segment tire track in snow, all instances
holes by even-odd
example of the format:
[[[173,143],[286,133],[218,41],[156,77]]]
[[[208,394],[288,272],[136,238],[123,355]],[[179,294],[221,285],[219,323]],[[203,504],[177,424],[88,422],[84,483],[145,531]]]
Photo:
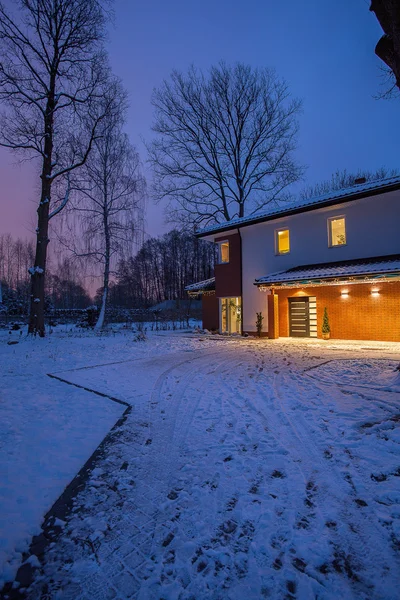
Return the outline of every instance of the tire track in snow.
[[[318,473],[318,483],[323,480],[326,492],[337,498],[338,503],[349,495],[340,472],[335,469],[335,477],[332,482],[332,467],[328,479],[324,475],[327,468],[327,461],[322,459],[323,451],[326,446],[326,439],[322,440],[316,427],[311,427],[297,411],[292,419],[290,410],[286,409],[286,402],[296,395],[300,398],[313,396],[310,392],[309,386],[303,386],[300,390],[299,381],[301,376],[292,373],[284,376],[273,374],[272,394],[265,394],[265,388],[258,404],[264,406],[266,395],[275,402],[275,407],[270,406],[263,412],[255,406],[255,398],[249,399],[246,394],[243,399],[246,404],[258,417],[263,419],[271,425],[271,419],[275,421],[276,429],[282,432],[282,426],[286,429],[285,434],[280,436],[280,441],[286,440],[285,444],[292,456],[301,456],[301,463],[297,462],[298,469],[302,472],[305,480],[313,481]],[[365,522],[359,507],[353,509],[355,497],[345,516],[357,524],[357,531],[352,533],[354,540],[351,554],[365,561],[365,557],[370,555],[371,539],[374,539],[374,552],[370,558],[368,572],[373,573],[381,555],[388,557],[388,545],[382,539],[382,532],[374,525],[368,525],[369,531],[364,535]],[[359,581],[355,587],[351,583],[357,598],[360,591],[368,598],[372,586]],[[338,549],[347,545],[348,536],[343,538],[338,532],[330,531],[331,538],[336,538],[335,545]],[[350,580],[357,577],[347,560],[347,564],[336,565],[348,573]],[[313,508],[327,522],[328,516],[322,503]],[[391,587],[399,583],[396,575]],[[265,377],[265,384],[269,385],[270,380]],[[297,392],[293,389],[296,379]],[[322,493],[320,488],[316,496]],[[339,497],[337,489],[341,492]],[[360,551],[360,545],[364,552]],[[286,397],[284,402],[282,396]],[[272,413],[271,407],[275,409]]]
[[[222,539],[222,550],[227,545],[231,552],[240,547],[247,547],[245,560],[241,563],[232,565],[229,577],[233,577],[232,572],[232,568],[240,570],[234,579],[221,581],[219,587],[214,579],[210,575],[212,582],[213,598],[243,598],[244,588],[240,587],[241,578],[245,577],[243,585],[249,585],[250,579],[244,574],[251,571],[251,579],[253,587],[257,583],[259,586],[252,597],[258,597],[262,590],[266,593],[266,587],[262,585],[262,580],[260,580],[260,567],[262,572],[267,572],[265,558],[258,562],[258,568],[255,564],[257,559],[263,554],[261,553],[256,557],[251,550],[251,540],[257,533],[259,526],[259,512],[256,516],[256,520],[252,519],[251,515],[254,514],[254,509],[248,509],[256,502],[261,504],[259,493],[257,489],[257,483],[262,485],[262,477],[260,477],[260,465],[256,464],[252,472],[253,487],[250,480],[246,489],[247,495],[245,499],[239,497],[239,506],[241,501],[245,501],[243,510],[247,518],[243,521],[240,513],[228,501],[231,496],[232,490],[236,487],[236,483],[232,486],[227,488],[224,481],[224,490],[222,491],[221,486],[217,489],[221,490],[221,499],[224,498],[224,503],[218,502],[219,508],[213,507],[213,514],[212,529],[214,537],[208,537],[198,540],[198,554],[192,558],[201,569],[207,569],[206,563],[216,552],[219,544],[218,539]],[[231,422],[227,424],[232,428],[231,432],[237,426],[238,428],[236,433],[237,441],[240,441],[241,436],[249,423],[246,415],[243,410],[244,406],[236,405],[233,399],[234,395],[230,393],[228,397],[225,392],[224,405],[224,416],[231,414],[230,407],[233,406],[238,409],[235,416],[244,417],[244,428],[241,417],[238,424]],[[200,576],[197,576],[197,580],[191,588],[190,584],[188,588],[196,597],[203,598],[207,597],[198,591],[202,588],[197,587]],[[242,354],[235,359],[234,380],[236,383],[237,368],[241,362],[245,362],[246,356]],[[291,583],[284,579],[278,583],[281,590],[285,590],[286,583]],[[279,547],[280,541],[280,534],[281,528],[278,528],[278,534],[275,538],[275,542]],[[275,442],[270,449],[270,455],[273,455],[277,450]],[[265,575],[264,580],[268,581],[270,576]],[[286,498],[289,494],[289,488],[286,492]],[[220,390],[223,382],[219,381]],[[269,571],[270,573],[272,568],[270,565]],[[235,537],[239,534],[239,538]],[[225,592],[221,591],[225,588]]]
[[[281,483],[279,492],[280,505],[277,511],[277,518],[273,526],[275,531],[271,537],[271,543],[278,553],[272,567],[277,571],[283,571],[282,575],[276,576],[275,594],[283,594],[284,584],[293,579],[293,572],[298,575],[297,571],[304,572],[307,577],[319,584],[319,593],[324,594],[323,590],[327,583],[324,579],[323,575],[317,572],[306,572],[302,559],[294,554],[293,538],[292,531],[296,529],[308,529],[307,521],[303,522],[295,516],[304,514],[304,500],[310,501],[312,489],[308,491],[306,499],[299,495],[296,499],[290,484],[293,478],[293,473],[283,474],[285,479],[279,479]],[[294,442],[287,446],[288,440],[287,434],[282,434],[282,425],[286,425],[284,419],[274,417],[274,386],[270,384],[270,378],[263,377],[262,393],[258,403],[261,406],[265,406],[265,410],[257,409],[255,397],[257,389],[251,397],[248,393],[242,395],[242,399],[245,406],[258,420],[262,422],[268,436],[275,441],[273,455],[283,452],[295,458],[293,468],[300,474],[304,490],[312,481],[314,469],[308,469],[306,474],[299,456],[299,445],[302,441],[297,435]],[[347,581],[344,581],[345,589],[338,590],[337,595],[344,595],[348,598],[352,597],[351,589]],[[284,565],[283,560],[285,556],[289,556],[295,566],[290,572]],[[287,525],[282,526],[281,520],[289,519]],[[241,406],[240,401],[235,401],[237,408]],[[314,507],[315,512],[320,512],[318,507]],[[282,499],[282,485],[284,486]],[[306,593],[310,593],[310,589]]]
[[[83,572],[80,583],[70,582],[63,587],[62,599],[81,600],[107,598],[114,593],[116,582],[122,564],[128,571],[129,593],[122,577],[122,597],[130,597],[140,589],[140,574],[135,581],[129,573],[134,573],[143,568],[150,554],[152,544],[157,532],[157,519],[160,514],[158,504],[165,496],[169,484],[165,477],[169,474],[174,461],[166,450],[174,447],[174,440],[183,430],[181,426],[176,429],[177,414],[187,386],[202,368],[203,362],[206,366],[220,353],[216,352],[195,357],[191,356],[165,370],[157,379],[153,386],[148,402],[144,407],[140,407],[131,414],[130,421],[139,421],[139,425],[149,430],[155,439],[145,436],[141,446],[146,451],[139,455],[141,460],[132,474],[135,478],[135,487],[130,501],[131,506],[124,509],[124,520],[126,527],[113,535],[113,531],[108,532],[98,552],[101,563],[101,569],[92,564],[88,564],[87,572]],[[177,370],[182,370],[184,374],[177,386],[177,391],[172,396],[173,400],[165,411],[166,417],[162,417],[158,409],[163,396],[163,384]],[[127,446],[133,443],[128,429],[119,440],[120,445]],[[32,599],[42,597],[39,589],[37,596],[32,595]],[[119,522],[119,514],[114,524]],[[106,548],[110,545],[110,553]]]
[[[168,491],[172,494],[182,492],[180,485],[176,480],[179,470],[184,464],[186,457],[182,454],[191,423],[202,399],[202,395],[197,392],[197,396],[190,393],[193,388],[202,383],[204,376],[203,370],[212,366],[212,373],[216,376],[223,370],[236,362],[230,355],[222,357],[219,351],[211,358],[214,362],[210,363],[210,354],[204,361],[196,362],[196,368],[187,373],[180,380],[171,397],[172,407],[168,414],[168,431],[164,436],[164,442],[170,450],[156,467],[156,476],[158,481],[163,487],[163,493],[166,498]],[[168,516],[163,510],[163,504],[158,512],[152,538],[153,542],[150,553],[154,558],[151,570],[151,580],[157,591],[157,582],[161,580],[164,565],[162,561],[164,554],[169,552],[165,548],[170,544],[176,533],[176,527],[168,522]],[[160,377],[153,391],[151,404],[155,406],[159,405],[168,390],[164,390],[165,382],[165,377]],[[143,582],[138,595],[139,600],[148,600],[159,597],[156,591],[152,591],[148,583]],[[159,448],[155,443],[155,463],[159,458]],[[153,421],[154,429],[162,425],[159,418],[158,421]],[[188,394],[191,402],[183,402]],[[174,491],[174,483],[177,483],[178,492]],[[172,369],[167,375],[171,375],[176,369]],[[214,513],[219,511],[214,508]]]

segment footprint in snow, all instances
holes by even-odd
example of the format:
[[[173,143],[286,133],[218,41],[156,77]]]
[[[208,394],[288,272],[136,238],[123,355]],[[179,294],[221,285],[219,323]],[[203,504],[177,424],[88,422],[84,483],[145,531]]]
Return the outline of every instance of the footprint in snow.
[[[257,494],[259,490],[258,484],[254,484],[250,487],[249,492],[251,494]]]
[[[358,498],[354,500],[356,504],[360,507],[364,507],[368,506],[367,502],[366,502],[363,500]]]
[[[289,579],[286,583],[286,587],[289,595],[285,596],[289,599],[295,598],[296,590],[297,587],[295,582],[290,580]]]
[[[273,478],[276,478],[281,479],[286,478],[286,474],[278,470],[274,470],[271,474],[272,479]]]
[[[226,508],[227,512],[233,511],[236,506],[238,501],[238,498],[234,497],[232,497],[228,502],[226,506]]]

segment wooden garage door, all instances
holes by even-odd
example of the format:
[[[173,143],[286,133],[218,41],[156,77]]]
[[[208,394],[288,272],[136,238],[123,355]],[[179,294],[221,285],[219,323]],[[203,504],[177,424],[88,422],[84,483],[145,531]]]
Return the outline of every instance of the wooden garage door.
[[[309,297],[301,297],[297,298],[289,298],[289,335],[292,337],[309,337],[310,335],[309,301]]]

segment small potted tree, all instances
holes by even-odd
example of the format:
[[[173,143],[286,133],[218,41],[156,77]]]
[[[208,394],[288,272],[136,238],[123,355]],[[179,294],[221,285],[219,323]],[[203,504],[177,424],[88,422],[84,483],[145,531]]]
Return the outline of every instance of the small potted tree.
[[[327,308],[325,306],[324,310],[322,328],[322,339],[326,340],[330,339],[330,331],[331,333]]]
[[[262,314],[262,312],[257,312],[256,315],[256,328],[258,337],[261,337],[261,335],[263,327],[263,322],[264,318]]]

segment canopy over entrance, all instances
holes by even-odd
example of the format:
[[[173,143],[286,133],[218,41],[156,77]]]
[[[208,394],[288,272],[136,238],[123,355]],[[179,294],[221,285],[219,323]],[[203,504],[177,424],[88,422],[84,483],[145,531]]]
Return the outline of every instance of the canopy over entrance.
[[[308,285],[331,285],[350,284],[400,280],[400,254],[381,257],[376,257],[364,259],[359,259],[337,262],[298,266],[285,271],[277,272],[256,279],[255,284],[262,290],[269,290],[273,288],[290,288]]]

